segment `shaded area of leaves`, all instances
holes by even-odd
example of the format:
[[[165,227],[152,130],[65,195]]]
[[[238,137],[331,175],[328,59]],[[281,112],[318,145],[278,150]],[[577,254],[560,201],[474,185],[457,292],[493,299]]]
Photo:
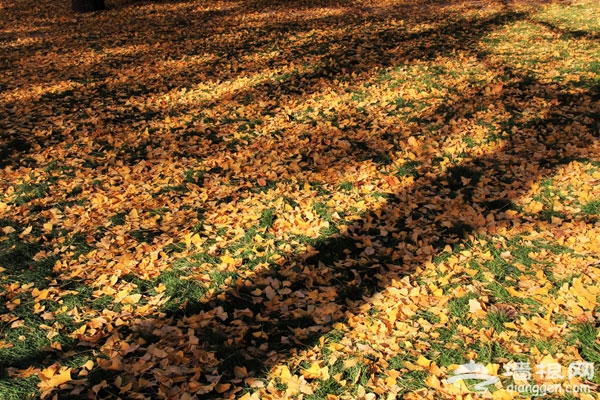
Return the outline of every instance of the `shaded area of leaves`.
[[[88,18],[54,17],[53,38],[15,29],[6,42],[18,50],[1,63],[16,77],[18,65],[32,67],[22,88],[8,79],[3,83],[2,126],[33,136],[38,146],[10,145],[2,174],[1,213],[19,215],[4,221],[0,265],[5,271],[3,322],[11,334],[2,341],[7,376],[25,379],[40,371],[39,389],[45,397],[57,389],[68,396],[177,398],[192,392],[197,398],[234,398],[243,390],[268,398],[343,393],[343,380],[355,381],[345,394],[356,399],[371,394],[419,392],[425,385],[441,391],[433,378],[445,374],[427,359],[447,350],[440,367],[468,360],[463,351],[481,351],[469,336],[485,337],[524,328],[518,345],[552,349],[549,333],[560,331],[561,321],[542,320],[544,294],[556,289],[561,303],[551,304],[566,320],[595,319],[593,293],[575,304],[571,290],[592,291],[589,282],[549,266],[547,258],[569,254],[563,247],[521,244],[520,237],[533,232],[577,249],[583,275],[594,236],[570,240],[582,222],[593,235],[594,224],[561,204],[585,202],[588,215],[595,212],[592,188],[582,190],[586,197],[562,198],[543,180],[587,159],[597,163],[597,86],[593,72],[576,81],[536,65],[530,70],[489,45],[503,29],[527,23],[533,11],[491,2],[483,6],[328,3],[213,3],[134,3]],[[40,341],[27,355],[10,364],[18,349],[11,346],[28,327]],[[505,342],[486,352],[490,362],[518,353]],[[591,357],[596,349],[587,327],[579,331],[581,351]],[[340,357],[343,349],[345,360],[320,359],[319,351]],[[16,11],[31,19],[40,10],[24,8]],[[334,378],[322,369],[353,371]],[[586,160],[584,176],[597,176]],[[87,38],[87,47],[73,43],[73,38]],[[40,167],[18,161],[30,156]],[[485,249],[474,259],[475,243]],[[45,40],[58,48],[47,53]],[[564,267],[577,258],[556,262]]]

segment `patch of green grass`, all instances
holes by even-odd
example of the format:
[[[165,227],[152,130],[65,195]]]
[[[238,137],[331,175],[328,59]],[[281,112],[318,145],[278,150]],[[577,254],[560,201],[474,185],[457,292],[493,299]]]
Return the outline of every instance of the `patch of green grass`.
[[[204,176],[204,171],[198,170],[198,171],[191,169],[186,171],[185,172],[185,177],[184,181],[188,183],[191,183],[196,185],[201,186],[204,184],[205,174]]]
[[[593,200],[583,205],[581,209],[582,212],[588,215],[600,215],[600,199],[596,200]]]
[[[49,184],[46,182],[27,182],[16,186],[15,191],[16,197],[14,201],[14,204],[19,206],[27,203],[35,199],[40,199],[46,197],[49,191]]]
[[[117,226],[124,225],[126,221],[126,217],[129,213],[125,211],[122,211],[108,218],[113,226]]]
[[[417,161],[408,161],[396,169],[396,176],[400,177],[409,176],[417,177],[417,168],[421,163]]]
[[[78,232],[69,237],[66,243],[70,248],[73,253],[72,257],[75,258],[82,254],[87,254],[94,248],[88,244],[85,237],[82,233]]]
[[[447,338],[445,342],[438,341],[431,343],[431,349],[434,353],[433,357],[438,365],[442,367],[446,367],[451,365],[463,363],[467,361],[464,356],[465,348],[465,344],[461,340],[454,338]]]
[[[492,273],[495,277],[496,281],[505,285],[507,284],[512,286],[515,285],[515,280],[523,273],[511,262],[506,261],[499,256],[492,260],[485,262],[484,267]]]
[[[600,23],[597,16],[600,11],[600,7],[597,2],[589,2],[582,4],[577,4],[569,5],[557,3],[549,5],[536,14],[534,19],[545,24],[550,28],[562,33],[567,36],[562,38],[578,37],[590,35],[600,32]]]
[[[308,182],[312,189],[317,191],[317,196],[328,196],[332,194],[332,192],[331,191],[324,187],[323,183],[315,181]]]
[[[182,184],[178,185],[166,185],[161,188],[155,195],[159,196],[163,194],[173,193],[178,194],[187,193],[190,191],[189,190],[185,184]]]
[[[330,378],[324,381],[319,379],[316,389],[313,394],[304,397],[309,400],[325,399],[329,395],[340,395],[344,394],[347,390],[347,388],[341,385],[338,381],[333,378]]]
[[[332,220],[331,219],[331,212],[329,207],[325,204],[321,202],[317,202],[313,205],[313,209],[316,213],[318,215],[322,218],[328,221]]]
[[[474,141],[471,137],[467,136],[466,136],[462,139],[464,143],[466,143],[469,148],[474,148],[476,145]]]
[[[59,256],[52,256],[33,261],[34,256],[44,248],[38,243],[21,241],[15,237],[0,243],[0,265],[6,269],[5,273],[7,278],[5,282],[21,282],[32,283],[40,289],[48,287],[49,283],[49,279],[53,274],[53,268]]]
[[[357,363],[343,370],[343,379],[345,379],[352,382],[356,382],[361,385],[366,385],[369,379],[368,370],[369,372],[369,366],[361,362],[357,362]]]
[[[398,98],[397,96],[393,103],[396,107],[401,108],[407,107],[409,106],[411,102],[400,96]]]
[[[95,309],[100,310],[106,309],[110,308],[113,303],[114,303],[114,299],[111,296],[105,295],[94,299],[93,301],[89,302],[90,306]]]
[[[350,182],[343,182],[338,185],[338,187],[339,189],[345,191],[351,191],[353,187],[353,184]]]
[[[409,371],[409,372],[402,374],[402,379],[398,381],[398,386],[405,392],[409,392],[417,390],[422,388],[427,387],[425,381],[430,375],[430,373],[426,371]]]
[[[0,365],[3,369],[10,366],[17,368],[26,368],[32,363],[38,365],[48,356],[42,349],[51,345],[50,341],[46,338],[47,332],[38,327],[45,322],[38,317],[20,307],[20,310],[16,308],[14,314],[25,321],[25,326],[17,328],[5,328],[3,331],[2,340],[13,345],[10,347],[5,347],[0,350]]]
[[[277,187],[277,181],[273,180],[266,180],[266,184],[258,184],[258,181],[252,188],[248,189],[253,193],[266,193],[273,189]]]
[[[204,296],[208,288],[195,280],[186,278],[197,264],[185,259],[179,259],[172,269],[167,271],[163,271],[160,276],[156,279],[155,286],[161,283],[166,286],[165,294],[169,297],[169,301],[163,306],[164,310],[176,312],[182,306],[188,302],[197,302]]]
[[[327,332],[324,336],[324,337],[328,343],[338,343],[342,340],[344,336],[344,332],[341,331],[336,329],[332,329],[331,331]]]
[[[504,323],[510,322],[511,320],[507,314],[503,312],[497,311],[489,311],[486,315],[486,320],[489,326],[493,328],[497,332],[502,332],[506,329]]]
[[[387,359],[389,366],[390,369],[399,370],[405,367],[405,362],[413,360],[405,353],[402,353],[402,354],[394,356],[388,360]]]
[[[376,164],[384,166],[388,165],[392,163],[392,158],[387,154],[383,152],[378,152],[371,157],[371,160]]]
[[[514,262],[519,262],[530,269],[534,261],[529,255],[533,252],[537,251],[536,247],[532,245],[524,245],[520,243],[511,247],[511,253],[514,258]]]
[[[449,260],[452,255],[452,253],[445,251],[443,252],[438,254],[434,256],[432,262],[435,264],[439,264],[447,261],[448,260]]]
[[[545,242],[538,240],[532,241],[533,250],[540,249],[544,249],[549,251],[557,255],[564,254],[573,254],[575,253],[573,249],[569,247],[559,244],[555,242]]]
[[[39,379],[35,374],[30,377],[25,379],[19,378],[14,378],[6,379],[0,375],[0,394],[3,400],[16,400],[33,399],[38,397],[38,387]]]
[[[299,203],[298,203],[292,198],[287,196],[283,196],[284,201],[293,208],[299,207]]]
[[[600,344],[597,339],[598,331],[598,327],[590,323],[581,323],[570,327],[570,333],[567,338],[569,344],[577,346],[580,354],[585,361],[595,363],[596,365],[600,363]],[[600,381],[596,375],[593,382]]]
[[[276,209],[270,208],[269,208],[262,211],[259,223],[259,227],[263,229],[268,229],[272,227],[276,217],[275,210]]]
[[[68,192],[67,191],[66,198],[68,198],[75,197],[83,192],[83,188],[80,186],[76,186]]]
[[[136,240],[141,243],[144,242],[149,243],[149,244],[153,242],[153,239],[161,234],[160,231],[157,231],[145,229],[141,229],[137,230],[133,230],[129,232],[130,236],[134,238]]]
[[[148,158],[148,151],[145,145],[134,146],[124,145],[119,149],[119,156],[130,165],[134,165]],[[122,120],[127,120],[130,115],[123,115]],[[137,115],[132,115],[130,116],[137,119]]]
[[[558,346],[561,344],[555,341],[553,342],[536,337],[523,337],[519,338],[521,342],[529,344],[533,348],[537,348],[540,352],[545,353],[552,354],[556,354],[558,350]]]
[[[234,279],[238,275],[234,272],[222,271],[213,271],[209,273],[212,285],[221,286],[225,284],[228,280],[229,278]]]
[[[567,316],[563,314],[553,313],[551,317],[551,321],[558,325],[566,324],[568,321]]]
[[[469,300],[477,298],[479,296],[475,293],[469,293],[464,296],[459,298],[455,298],[451,299],[448,303],[448,312],[449,316],[456,318],[462,322],[466,322],[465,325],[470,324],[470,322],[466,321],[465,317],[469,312]]]
[[[319,231],[320,235],[321,235],[327,238],[337,234],[340,233],[340,230],[335,224],[331,223],[330,225],[326,227],[322,227]]]
[[[422,318],[423,319],[432,324],[435,324],[440,322],[440,318],[434,314],[426,310],[419,310],[410,318],[413,320],[418,320]]]
[[[501,284],[496,281],[492,281],[486,287],[486,288],[497,302],[511,302],[512,297],[506,288]]]

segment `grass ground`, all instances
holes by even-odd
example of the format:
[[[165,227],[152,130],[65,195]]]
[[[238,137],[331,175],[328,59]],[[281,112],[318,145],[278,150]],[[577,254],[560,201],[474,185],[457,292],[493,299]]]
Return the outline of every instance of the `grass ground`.
[[[335,399],[588,398],[598,398],[600,259],[600,94],[600,6],[594,1],[561,2],[283,1],[107,1],[107,11],[75,15],[64,1],[0,0],[0,144],[0,398]],[[485,367],[483,379],[455,377],[470,360]]]

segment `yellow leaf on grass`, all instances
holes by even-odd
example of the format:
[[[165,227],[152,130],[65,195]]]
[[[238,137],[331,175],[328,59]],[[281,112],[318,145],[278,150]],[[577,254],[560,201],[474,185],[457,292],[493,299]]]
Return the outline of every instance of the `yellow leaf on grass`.
[[[393,370],[389,370],[386,372],[387,376],[385,380],[385,382],[387,386],[391,386],[396,385],[397,381],[397,379],[401,374],[399,371],[395,370],[391,369]]]
[[[57,387],[72,380],[71,375],[71,368],[55,365],[53,365],[39,372],[40,383],[38,385],[42,392],[48,392]]]
[[[309,379],[321,379],[325,380],[329,379],[329,371],[327,366],[321,368],[317,362],[313,362],[310,367],[310,368],[302,370],[302,374],[304,378]]]
[[[422,367],[426,368],[430,366],[431,362],[431,360],[430,360],[425,357],[421,355],[421,357],[420,355],[416,361],[416,364]]]
[[[17,320],[13,322],[12,322],[10,326],[13,329],[26,326],[25,325],[25,321],[23,320]]]
[[[472,313],[476,313],[483,310],[480,303],[477,299],[470,299],[468,303],[469,305],[469,312]]]
[[[236,260],[232,257],[230,255],[226,254],[226,255],[220,257],[223,266],[235,265],[236,264]]]
[[[514,322],[506,322],[502,325],[504,325],[504,327],[515,330],[518,330],[518,328]]]
[[[330,343],[329,345],[329,349],[332,351],[339,351],[345,348],[345,346],[339,343]]]
[[[127,297],[131,290],[130,288],[125,288],[114,295],[114,302],[116,303],[120,303],[125,299],[123,298]]]
[[[197,233],[195,233],[195,234],[191,236],[190,240],[192,244],[196,245],[200,244],[202,240],[201,239],[200,235]]]
[[[529,209],[534,213],[537,213],[542,211],[544,207],[544,204],[540,202],[533,200],[528,204]]]
[[[43,300],[47,299],[49,294],[49,290],[47,289],[40,290],[36,288],[34,288],[31,293],[32,296],[38,300]]]
[[[132,208],[128,215],[130,219],[135,220],[135,219],[139,219],[139,214],[137,210],[138,209]]]
[[[94,366],[94,362],[92,360],[88,360],[82,367],[88,370],[92,370],[92,369]]]
[[[16,370],[8,369],[8,373],[10,377],[16,377],[25,379],[31,376],[32,375],[37,375],[42,371],[38,368],[36,368],[32,366],[30,366],[26,369],[20,370]]]
[[[71,335],[72,337],[76,337],[84,334],[87,328],[87,325],[84,324],[74,331],[73,331]]]
[[[226,269],[237,266],[241,264],[241,260],[237,260],[228,254],[223,255],[225,256],[221,256],[221,267],[222,269]]]
[[[123,304],[135,304],[139,302],[141,298],[141,294],[132,294],[123,298],[122,301]]]
[[[430,375],[430,376],[426,378],[425,383],[430,387],[434,389],[439,389],[440,387],[440,382],[438,378],[434,375]]]
[[[273,374],[275,377],[279,377],[283,381],[287,381],[292,375],[288,367],[284,365],[283,366],[279,366],[274,369]]]
[[[291,396],[296,394],[301,393],[309,395],[313,394],[313,389],[303,377],[294,375],[289,378],[286,383],[287,384],[286,395]]]

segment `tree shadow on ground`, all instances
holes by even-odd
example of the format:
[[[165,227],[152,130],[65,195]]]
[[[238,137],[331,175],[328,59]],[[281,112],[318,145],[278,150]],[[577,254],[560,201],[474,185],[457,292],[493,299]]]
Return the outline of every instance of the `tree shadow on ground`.
[[[558,104],[576,104],[582,100],[581,95],[572,95],[569,84],[546,84],[523,76],[506,65],[501,67],[508,83],[497,94],[481,91],[463,97],[459,103],[446,102],[430,112],[429,117],[450,121],[471,118],[471,113],[485,105],[505,110],[504,124],[519,124],[520,129],[501,132],[506,145],[487,154],[467,155],[447,168],[438,168],[427,161],[455,132],[432,132],[418,145],[426,150],[413,162],[411,172],[414,182],[398,192],[387,193],[380,207],[367,211],[363,218],[348,225],[346,230],[327,239],[311,241],[311,251],[288,258],[249,280],[238,282],[234,287],[205,300],[191,300],[183,307],[169,311],[160,319],[144,321],[122,336],[130,342],[143,337],[144,344],[136,351],[123,356],[126,367],[116,373],[122,377],[151,346],[181,350],[190,356],[199,349],[204,358],[197,369],[180,379],[187,380],[199,370],[208,376],[219,376],[215,381],[203,381],[207,388],[219,383],[237,382],[236,368],[258,371],[269,369],[302,349],[311,347],[338,322],[346,321],[392,282],[412,273],[445,249],[467,243],[474,235],[487,235],[498,229],[536,220],[552,223],[548,216],[541,215],[516,215],[517,204],[532,185],[568,163],[593,157],[589,150],[597,146],[598,135],[588,123],[583,136],[563,128],[598,113],[597,102],[584,112],[575,110],[566,115]],[[451,52],[451,46],[442,46],[431,49],[427,46],[407,49],[408,59],[432,58],[440,52]],[[545,117],[525,122],[525,107],[535,99],[545,99],[549,105],[537,111]],[[191,348],[174,344],[185,337],[185,332],[193,332],[200,342]],[[182,387],[163,381],[165,391],[178,392]],[[588,99],[597,98],[597,90],[593,88],[582,94]],[[458,43],[473,42],[479,39],[467,33]],[[157,380],[158,372],[147,371],[147,380]],[[479,33],[496,24],[482,24],[476,29]],[[199,397],[218,398],[224,396],[212,392]],[[183,367],[172,356],[167,356],[174,366]],[[488,56],[482,52],[475,54],[482,61]],[[458,27],[448,27],[448,34]],[[469,51],[468,45],[459,49]]]
[[[507,80],[500,91],[475,90],[462,92],[459,101],[449,100],[425,112],[416,123],[414,158],[406,169],[413,182],[396,191],[382,194],[383,200],[359,219],[342,226],[326,240],[308,239],[309,251],[290,255],[277,263],[256,271],[252,279],[232,283],[231,287],[206,299],[190,298],[187,304],[169,309],[155,319],[145,319],[96,338],[89,346],[108,357],[109,361],[92,371],[88,377],[90,393],[99,398],[119,397],[121,388],[130,384],[133,392],[151,397],[179,397],[183,391],[192,390],[191,382],[199,382],[198,398],[217,398],[227,395],[214,392],[217,384],[237,381],[236,368],[244,367],[255,376],[313,344],[337,324],[356,314],[392,281],[411,274],[446,248],[466,243],[472,235],[489,234],[492,228],[510,226],[528,218],[534,220],[543,216],[517,216],[510,212],[532,184],[570,161],[592,157],[590,151],[597,143],[598,132],[586,124],[582,133],[564,128],[599,112],[597,103],[592,102],[586,112],[574,108],[568,113],[558,106],[597,98],[598,92],[595,87],[577,95],[571,94],[572,84],[547,84],[520,74],[507,65],[499,65]],[[297,99],[317,93],[326,85],[318,82],[343,79],[350,74],[369,74],[373,66],[383,68],[414,63],[463,52],[483,62],[487,55],[473,50],[484,35],[504,24],[527,18],[525,14],[508,10],[499,16],[487,19],[453,22],[415,33],[379,32],[377,37],[357,37],[350,34],[334,35],[318,55],[324,60],[335,59],[338,63],[318,65],[311,73],[283,78],[278,82],[267,81],[263,87],[233,91],[229,96],[284,96]],[[430,162],[444,152],[444,147],[462,128],[450,125],[450,121],[471,120],[475,112],[491,105],[504,111],[498,139],[507,144],[483,154],[464,154],[460,160]],[[386,162],[387,148],[364,145],[348,131],[349,139],[356,139],[343,157],[318,165],[308,157],[300,162],[301,170],[292,172],[297,177],[351,163]],[[229,49],[224,41],[215,47],[228,52],[231,58],[240,58],[253,52],[245,48],[260,38],[252,35],[242,46]],[[545,105],[536,110],[544,117],[528,120],[525,108],[535,99],[543,99]],[[314,43],[309,43],[292,56],[295,61],[313,55]],[[451,128],[447,131],[419,132],[438,119]],[[348,56],[368,40],[373,40],[372,50]],[[150,158],[143,153],[124,161],[133,165]],[[133,116],[120,120],[125,124],[137,123],[143,116]],[[176,112],[183,115],[191,113],[192,107],[183,105]],[[25,154],[29,150],[17,143],[11,146]],[[215,179],[227,178],[216,169],[211,173]],[[283,53],[275,62],[285,63],[289,55]],[[397,137],[389,134],[390,145],[397,145]],[[285,29],[280,25],[267,25],[264,29]],[[328,140],[324,131],[317,140]],[[342,43],[338,49],[330,50],[337,43]],[[265,224],[266,233],[273,224]],[[435,40],[450,37],[452,41]]]
[[[214,356],[203,370],[208,374],[219,375],[221,383],[236,381],[235,368],[245,367],[249,372],[269,369],[300,349],[311,347],[338,322],[360,313],[361,307],[392,282],[411,274],[434,256],[442,253],[447,246],[458,246],[474,236],[490,234],[492,228],[499,228],[534,220],[550,222],[549,217],[541,215],[513,216],[518,201],[534,183],[572,161],[590,159],[589,149],[597,146],[597,138],[590,133],[582,136],[561,133],[563,128],[583,115],[566,116],[549,108],[547,118],[538,121],[529,129],[511,134],[506,146],[490,154],[468,157],[439,175],[417,166],[412,173],[416,181],[403,192],[389,193],[380,208],[368,211],[364,218],[351,224],[346,231],[323,241],[316,241],[310,253],[288,258],[284,262],[233,288],[204,301],[190,300],[184,307],[167,313],[164,318],[146,322],[134,328],[132,338],[142,335],[149,343],[167,345],[170,332],[164,328],[170,326],[182,332],[193,329],[200,341],[200,347]],[[568,94],[567,87],[555,88],[535,82],[505,88],[506,94],[499,97],[498,102],[511,109],[514,119],[521,117],[521,109],[515,103],[524,104],[532,95],[549,99],[560,97],[565,102],[577,102],[579,98]],[[445,109],[460,114],[466,103],[475,106],[488,100],[480,96],[464,99],[463,104]],[[125,356],[132,362],[145,351]],[[207,398],[219,398],[218,394],[209,394]],[[556,129],[549,132],[548,125]]]

